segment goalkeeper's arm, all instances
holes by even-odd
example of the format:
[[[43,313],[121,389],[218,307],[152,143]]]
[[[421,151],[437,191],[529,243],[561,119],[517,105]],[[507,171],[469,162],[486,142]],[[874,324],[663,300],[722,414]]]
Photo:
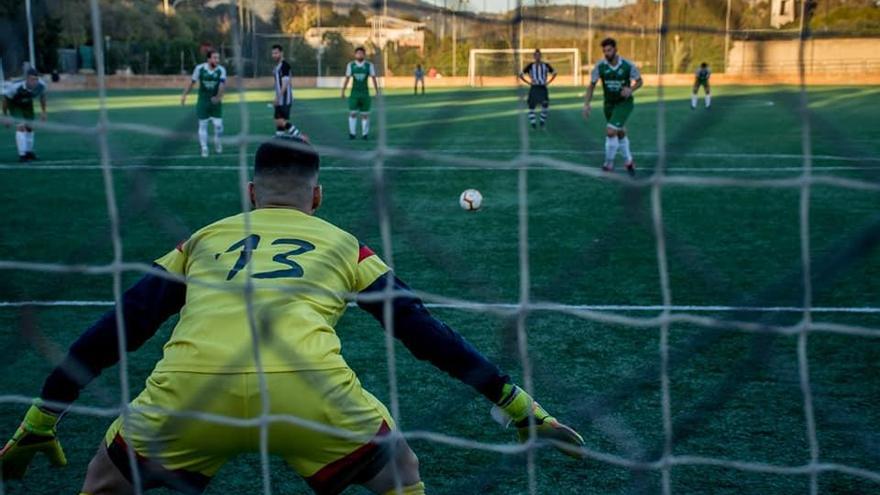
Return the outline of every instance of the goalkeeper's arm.
[[[117,363],[119,359],[119,334],[115,308],[106,313],[73,343],[64,359],[45,380],[40,397],[28,411],[23,421],[11,439],[0,452],[0,461],[4,478],[22,478],[31,460],[39,452],[45,453],[55,465],[66,465],[66,459],[55,434],[57,422],[67,406],[77,399],[82,389],[105,369]],[[183,283],[149,273],[124,293],[121,301],[127,353],[136,350],[146,342],[170,316],[179,312],[185,301],[186,287]],[[154,269],[163,269],[158,265],[154,265]]]
[[[69,404],[77,399],[81,390],[104,370],[119,362],[119,333],[117,325],[116,307],[106,313],[73,343],[63,361],[53,370],[44,383],[41,395],[43,401]],[[181,282],[153,274],[147,274],[125,292],[121,299],[126,352],[135,351],[151,338],[166,320],[179,312],[185,302],[186,286]],[[152,268],[164,271],[161,266],[154,264]]]
[[[428,361],[441,370],[471,386],[496,405],[500,413],[518,428],[520,440],[528,440],[530,416],[534,418],[537,435],[569,445],[565,452],[577,456],[578,451],[569,446],[581,447],[584,439],[572,429],[560,423],[550,415],[522,389],[512,383],[509,377],[477,350],[460,334],[441,321],[432,316],[422,302],[404,282],[388,271],[360,294],[380,295],[390,283],[395,293],[392,303],[392,330],[394,337],[401,341],[417,359]],[[357,304],[385,326],[384,302],[380,300],[365,300],[361,297]]]

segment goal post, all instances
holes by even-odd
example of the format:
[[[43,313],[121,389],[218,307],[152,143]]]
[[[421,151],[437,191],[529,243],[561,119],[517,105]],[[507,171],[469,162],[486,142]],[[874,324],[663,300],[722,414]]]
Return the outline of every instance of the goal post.
[[[505,80],[512,76],[519,74],[525,64],[532,60],[533,49],[471,49],[469,53],[468,72],[468,84],[472,87],[490,85],[494,82],[500,84],[506,84]],[[581,85],[582,80],[580,51],[576,48],[541,48],[542,60],[553,66],[561,80],[561,84]]]

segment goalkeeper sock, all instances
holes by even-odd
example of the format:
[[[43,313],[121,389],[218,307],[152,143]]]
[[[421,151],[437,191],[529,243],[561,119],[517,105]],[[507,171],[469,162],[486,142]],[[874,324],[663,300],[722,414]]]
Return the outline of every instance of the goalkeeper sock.
[[[386,492],[384,495],[425,495],[425,485],[422,481],[413,485],[406,486],[399,488],[401,489],[394,488]]]
[[[619,144],[620,150],[624,157],[626,163],[632,163],[633,159],[630,149],[630,145],[628,137],[624,137],[619,139]]]
[[[24,156],[27,151],[27,146],[25,132],[20,131],[16,131],[15,137],[16,141],[16,145],[18,152],[19,156]]]
[[[370,126],[370,122],[368,117],[367,116],[363,116],[362,121],[362,135],[364,136],[368,136]]]
[[[357,129],[357,117],[349,115],[349,134],[353,136],[356,135]]]
[[[696,93],[692,93],[691,100],[691,106],[692,108],[696,108],[697,104],[697,98],[698,98]]]
[[[706,108],[709,108],[711,105],[711,95],[707,93],[705,96],[705,104]]]
[[[199,120],[198,127],[198,136],[200,145],[202,149],[207,148],[208,138],[208,118],[203,120]]]
[[[35,135],[34,131],[28,131],[30,132],[25,132],[26,146],[26,151],[28,152],[32,152],[34,148],[34,135]]]
[[[605,149],[605,160],[606,164],[613,164],[614,160],[618,150],[619,144],[619,140],[616,135],[611,137],[606,136]]]

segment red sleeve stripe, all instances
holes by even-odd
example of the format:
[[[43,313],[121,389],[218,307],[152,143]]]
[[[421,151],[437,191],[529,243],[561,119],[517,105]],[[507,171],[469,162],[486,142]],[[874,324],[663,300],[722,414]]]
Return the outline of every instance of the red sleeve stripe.
[[[368,246],[361,244],[360,246],[358,259],[358,263],[371,256],[375,255],[375,254]]]

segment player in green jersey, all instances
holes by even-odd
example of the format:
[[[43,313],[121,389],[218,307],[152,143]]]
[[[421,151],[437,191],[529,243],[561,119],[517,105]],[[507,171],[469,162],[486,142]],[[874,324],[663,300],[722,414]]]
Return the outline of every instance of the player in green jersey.
[[[372,79],[374,89],[377,96],[379,91],[374,64],[369,61],[365,60],[366,52],[362,46],[355,49],[355,60],[347,64],[345,78],[342,90],[342,99],[346,98],[345,92],[351,79],[352,87],[348,98],[349,114],[349,139],[356,139],[357,117],[361,116],[362,139],[368,139],[369,127],[369,114],[371,103],[368,80]]]
[[[597,83],[601,78],[603,84],[604,114],[607,122],[605,148],[605,160],[602,168],[606,171],[613,170],[615,157],[619,148],[624,156],[626,170],[631,176],[635,176],[635,164],[631,152],[625,124],[634,107],[633,93],[643,86],[643,82],[639,70],[632,62],[621,57],[617,52],[616,40],[607,38],[601,42],[604,58],[597,63],[592,72],[590,85],[586,94],[583,111],[584,118],[589,118],[591,111],[590,103]]]
[[[707,63],[703,62],[697,70],[695,74],[695,79],[691,99],[691,108],[695,110],[697,106],[698,94],[699,88],[703,86],[705,93],[705,108],[708,109],[711,105],[711,94],[709,80],[711,73]]]
[[[208,157],[208,122],[212,122],[214,129],[214,136],[215,152],[222,153],[222,144],[221,140],[223,132],[222,109],[222,100],[224,93],[226,81],[226,69],[219,64],[219,53],[213,50],[209,50],[206,55],[206,62],[196,66],[193,72],[191,80],[185,88],[181,98],[181,105],[185,105],[187,96],[195,84],[199,84],[198,98],[196,107],[198,122],[198,133],[202,157]]]

